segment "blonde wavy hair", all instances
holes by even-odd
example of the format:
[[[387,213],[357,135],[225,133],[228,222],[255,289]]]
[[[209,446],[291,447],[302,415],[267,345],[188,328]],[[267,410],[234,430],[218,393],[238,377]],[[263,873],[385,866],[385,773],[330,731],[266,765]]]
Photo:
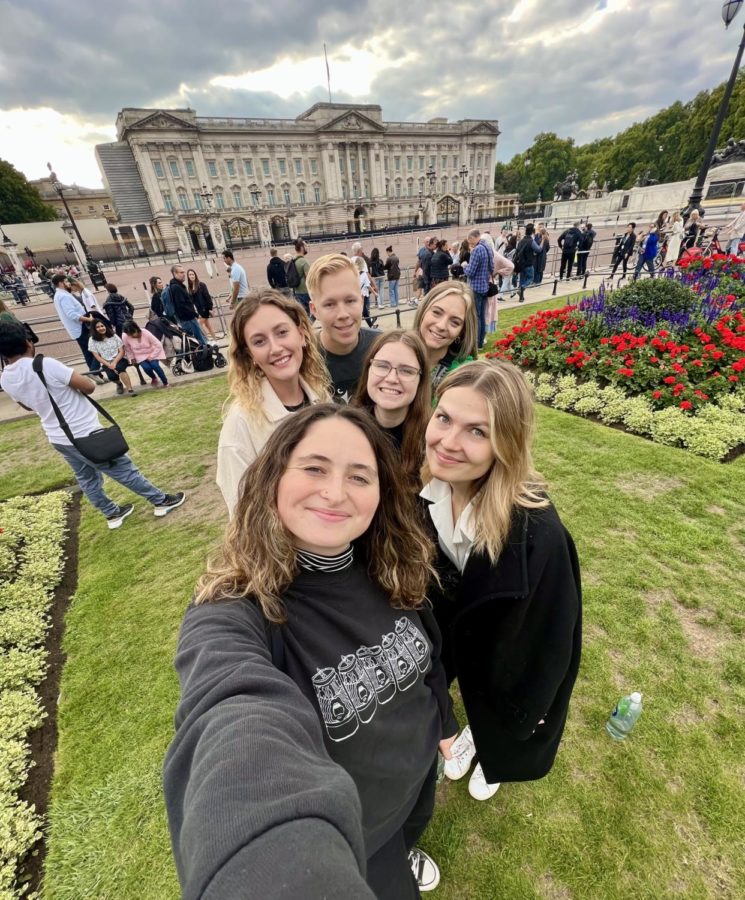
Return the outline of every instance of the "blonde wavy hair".
[[[198,581],[195,602],[200,603],[247,597],[256,600],[266,620],[282,624],[287,618],[282,596],[297,574],[298,569],[293,537],[280,519],[277,507],[278,487],[294,450],[315,423],[331,418],[340,418],[360,429],[367,438],[377,460],[380,501],[370,526],[354,541],[355,553],[365,566],[371,580],[385,592],[394,608],[415,609],[424,604],[430,579],[436,577],[432,565],[433,546],[423,526],[415,498],[400,475],[394,452],[387,437],[365,411],[326,403],[306,408],[283,420],[271,436],[242,482],[242,494],[226,532],[222,548],[209,560],[207,571]]]
[[[325,276],[348,270],[358,279],[358,271],[351,259],[341,253],[330,253],[317,258],[311,265],[306,276],[306,287],[311,298],[314,302],[320,288],[321,281]]]
[[[421,326],[424,316],[429,308],[437,301],[448,295],[453,294],[462,298],[465,305],[464,325],[460,334],[450,346],[448,352],[452,351],[457,360],[463,360],[469,357],[476,358],[478,354],[477,342],[478,338],[478,324],[474,299],[471,289],[462,281],[450,280],[437,285],[429,291],[417,307],[413,325],[413,330],[421,336]]]
[[[489,435],[494,461],[488,472],[475,484],[473,502],[475,526],[474,548],[488,555],[492,563],[497,562],[509,533],[515,508],[536,509],[547,507],[546,483],[534,467],[531,450],[534,422],[534,406],[531,392],[521,372],[514,365],[502,360],[481,360],[465,364],[446,376],[436,389],[437,405],[451,388],[471,388],[485,399],[488,413]],[[433,477],[426,461],[422,469],[422,482],[427,484]]]
[[[298,302],[273,289],[266,288],[250,292],[236,307],[230,326],[230,338],[229,347],[230,365],[228,376],[230,395],[227,402],[235,401],[251,418],[259,418],[263,413],[262,381],[266,376],[255,363],[245,339],[245,326],[261,306],[273,306],[285,313],[300,330],[306,340],[299,375],[322,401],[330,398],[330,381],[328,372],[320,352],[315,334],[307,314]]]

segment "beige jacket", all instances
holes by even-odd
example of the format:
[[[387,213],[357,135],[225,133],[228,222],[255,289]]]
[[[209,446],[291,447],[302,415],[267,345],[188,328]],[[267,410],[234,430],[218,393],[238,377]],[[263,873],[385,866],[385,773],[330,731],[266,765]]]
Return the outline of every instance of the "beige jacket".
[[[240,481],[247,468],[256,458],[273,432],[282,420],[291,414],[280,401],[267,379],[262,381],[263,405],[263,414],[252,419],[235,402],[231,405],[222,427],[218,445],[216,481],[222,493],[231,517],[238,501]],[[311,403],[317,403],[320,399],[301,378],[301,387]]]

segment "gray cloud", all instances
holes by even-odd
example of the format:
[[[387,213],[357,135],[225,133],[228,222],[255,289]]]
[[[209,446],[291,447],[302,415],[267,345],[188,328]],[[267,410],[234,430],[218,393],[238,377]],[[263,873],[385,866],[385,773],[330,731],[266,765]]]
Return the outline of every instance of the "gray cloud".
[[[386,69],[373,80],[370,96],[353,98],[336,91],[335,98],[380,103],[387,119],[426,119],[434,116],[499,118],[502,131],[499,155],[502,160],[527,146],[538,132],[551,130],[584,141],[616,132],[677,99],[687,99],[727,77],[737,44],[736,26],[725,34],[716,5],[693,4],[683,12],[674,0],[599,0],[502,0],[478,4],[455,0],[447,4],[382,0],[366,0],[351,10],[343,0],[326,0],[320,13],[300,0],[274,0],[270,3],[217,0],[201,3],[102,0],[92,8],[89,4],[6,0],[2,3],[4,46],[25,48],[0,70],[0,95],[4,108],[50,106],[99,126],[112,124],[121,106],[148,106],[167,96],[192,105],[200,114],[292,117],[327,95],[322,87],[299,88],[291,97],[209,86],[210,78],[269,67],[283,54],[299,59],[320,54],[324,39],[332,52],[347,43],[376,49],[393,59],[412,56],[405,66]],[[598,26],[586,35],[577,30],[601,9]],[[525,10],[522,18],[510,19],[514,10]]]

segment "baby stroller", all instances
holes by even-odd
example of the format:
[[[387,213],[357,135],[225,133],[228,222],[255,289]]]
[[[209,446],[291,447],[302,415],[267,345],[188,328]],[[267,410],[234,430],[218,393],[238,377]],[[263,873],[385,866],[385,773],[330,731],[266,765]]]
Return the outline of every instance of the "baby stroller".
[[[153,317],[145,327],[163,343],[168,362],[174,375],[190,374],[196,371],[206,371],[214,367],[221,368],[227,365],[227,360],[220,351],[218,345],[200,345],[196,339],[164,317]]]

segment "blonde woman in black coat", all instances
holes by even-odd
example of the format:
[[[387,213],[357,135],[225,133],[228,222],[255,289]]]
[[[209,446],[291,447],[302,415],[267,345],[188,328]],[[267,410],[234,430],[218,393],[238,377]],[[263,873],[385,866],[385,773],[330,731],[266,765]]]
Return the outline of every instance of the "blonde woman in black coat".
[[[437,535],[442,586],[429,592],[443,637],[442,657],[449,683],[457,677],[469,723],[452,746],[444,771],[452,780],[465,776],[475,755],[478,763],[468,786],[474,799],[489,800],[503,782],[533,780],[545,776],[552,767],[564,728],[581,652],[581,594],[579,566],[574,543],[545,492],[545,484],[533,467],[531,452],[533,399],[521,373],[508,362],[486,360],[465,364],[448,375],[437,387],[435,410],[427,428],[422,497],[429,503],[429,516]]]

